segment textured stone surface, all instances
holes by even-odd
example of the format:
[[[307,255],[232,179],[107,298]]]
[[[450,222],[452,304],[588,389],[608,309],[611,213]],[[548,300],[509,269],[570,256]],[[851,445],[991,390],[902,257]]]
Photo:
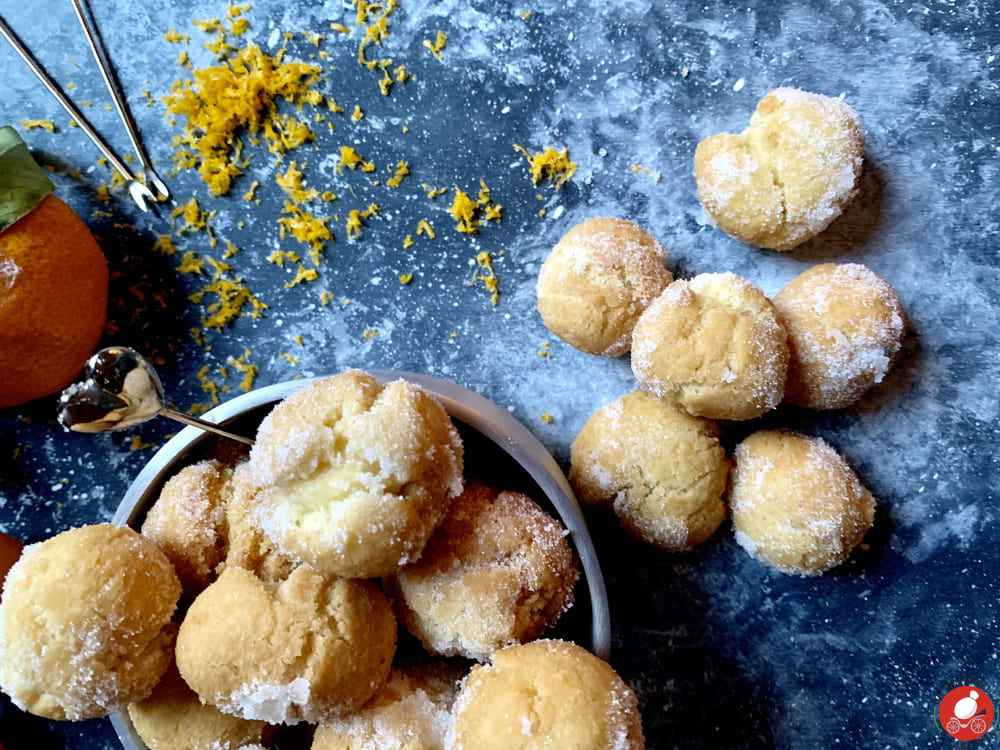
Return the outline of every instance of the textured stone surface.
[[[673,556],[642,545],[599,517],[590,519],[608,583],[614,632],[613,665],[638,693],[650,748],[940,748],[936,706],[950,686],[972,682],[1000,699],[997,651],[997,472],[1000,288],[996,253],[999,11],[993,2],[756,1],[737,5],[643,0],[504,3],[402,0],[385,43],[368,57],[389,56],[418,77],[381,96],[376,74],[355,63],[357,39],[330,30],[330,21],[354,22],[339,2],[289,3],[258,0],[248,12],[251,39],[272,50],[291,31],[289,59],[327,51],[325,91],[348,110],[315,126],[319,139],[279,165],[259,147],[232,196],[213,201],[192,171],[168,180],[179,203],[194,196],[211,211],[220,246],[211,250],[204,233],[173,234],[177,248],[220,259],[227,239],[241,250],[229,263],[268,308],[259,320],[242,319],[198,345],[191,335],[205,307],[187,299],[207,279],[178,273],[179,256],[164,256],[152,247],[170,223],[139,212],[124,194],[96,203],[96,188],[109,177],[93,147],[6,46],[0,46],[3,124],[51,118],[59,132],[24,131],[29,147],[54,169],[59,193],[90,223],[114,271],[111,342],[136,346],[156,356],[168,396],[183,409],[208,401],[198,371],[237,392],[242,375],[226,361],[249,353],[260,385],[357,366],[416,370],[454,380],[509,408],[566,464],[572,438],[598,406],[634,388],[627,358],[609,360],[582,354],[548,335],[535,309],[535,278],[546,253],[572,224],[602,214],[635,220],[665,243],[675,276],[733,270],[773,294],[806,266],[828,261],[865,263],[899,291],[911,324],[900,361],[882,384],[850,410],[819,414],[786,407],[727,433],[728,446],[754,427],[789,426],[826,439],[844,454],[881,503],[866,547],[833,573],[814,579],[787,578],[750,559],[734,542],[728,525],[696,552]],[[863,116],[867,158],[859,198],[827,232],[792,253],[779,254],[742,245],[706,223],[697,199],[691,163],[697,141],[715,132],[742,130],[762,94],[783,84],[846,99]],[[161,419],[126,433],[92,436],[65,433],[55,422],[51,399],[0,413],[0,529],[33,542],[73,525],[108,520],[125,488],[153,452],[133,444],[161,444],[177,427]],[[184,48],[199,68],[213,61],[191,19],[225,16],[225,2],[204,0],[138,4],[92,0],[149,151],[167,173],[175,133],[158,101],[173,80],[190,74],[173,61]],[[121,151],[129,149],[68,2],[7,3],[3,15],[74,98],[95,103],[85,112]],[[308,184],[341,197],[315,210],[339,214],[316,281],[284,290],[295,271],[265,261],[274,249],[305,250],[276,232],[283,194],[273,179],[292,157],[304,163]],[[0,739],[7,747],[116,748],[108,722],[58,725],[23,717],[5,703],[0,705]],[[476,193],[482,178],[505,212],[473,237],[458,233],[446,211],[453,193],[429,201],[420,183]],[[532,151],[567,148],[580,169],[562,189],[533,184],[515,142]],[[470,286],[480,251],[492,252],[501,295],[495,308],[481,281]],[[351,145],[378,166],[376,175],[334,170],[341,145]],[[347,213],[376,201],[383,209],[352,242],[343,228]],[[401,159],[413,173],[394,191],[383,183]],[[439,63],[422,43],[440,30],[448,37]],[[252,179],[260,180],[259,205],[241,200]],[[163,40],[171,27],[191,36],[188,46]],[[435,226],[435,240],[414,233],[421,218]],[[328,35],[318,49],[300,34],[303,29]],[[349,119],[355,103],[366,112],[360,123]]]

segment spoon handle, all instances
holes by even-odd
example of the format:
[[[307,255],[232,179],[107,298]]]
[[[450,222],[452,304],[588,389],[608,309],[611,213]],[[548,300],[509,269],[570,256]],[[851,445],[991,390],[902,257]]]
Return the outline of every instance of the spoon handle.
[[[254,444],[254,440],[245,436],[232,433],[221,428],[215,424],[181,412],[165,407],[160,412],[161,415],[182,423],[202,429],[240,442],[251,446]]]

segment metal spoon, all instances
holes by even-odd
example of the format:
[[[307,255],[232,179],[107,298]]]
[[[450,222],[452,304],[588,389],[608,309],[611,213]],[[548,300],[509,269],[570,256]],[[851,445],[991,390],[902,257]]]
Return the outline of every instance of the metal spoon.
[[[123,429],[141,423],[159,415],[250,445],[254,444],[251,438],[229,432],[212,423],[175,410],[165,405],[162,385],[158,376],[151,364],[135,350],[127,347],[110,347],[98,351],[88,360],[82,380],[66,388],[58,399],[58,421],[69,430],[92,433]]]

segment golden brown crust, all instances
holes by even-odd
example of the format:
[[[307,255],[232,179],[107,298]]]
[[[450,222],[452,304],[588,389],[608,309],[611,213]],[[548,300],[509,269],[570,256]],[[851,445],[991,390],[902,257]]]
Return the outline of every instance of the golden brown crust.
[[[580,500],[585,503],[613,508],[625,529],[638,538],[667,550],[686,550],[712,536],[726,515],[722,499],[729,467],[715,425],[669,405],[647,392],[636,390],[603,406],[595,412],[577,435],[572,445],[569,477]]]
[[[633,333],[632,370],[640,386],[695,415],[714,419],[743,420],[756,417],[777,406],[783,397],[788,361],[787,337],[771,303],[756,285],[731,273],[701,274],[690,281],[676,280],[643,313]]]
[[[128,714],[133,726],[149,750],[242,750],[247,744],[261,744],[265,722],[247,720],[223,713],[211,705],[202,704],[197,696],[182,679],[174,664],[148,698],[128,705]]]
[[[860,117],[842,100],[789,88],[779,88],[768,93],[759,103],[748,128],[738,135],[723,133],[704,139],[697,147],[694,161],[699,197],[707,213],[727,233],[747,243],[778,250],[792,249],[825,229],[839,214],[856,193],[855,185],[861,172],[864,146]]]
[[[400,380],[382,386],[368,373],[352,370],[310,384],[281,402],[262,422],[249,462],[252,480],[262,489],[258,496],[263,530],[283,551],[329,574],[365,578],[389,575],[405,563],[418,558],[431,533],[446,514],[451,500],[462,491],[462,441],[446,412],[434,398],[414,384]]]
[[[0,611],[0,686],[21,708],[47,718],[76,720],[104,716],[148,695],[169,667],[175,631],[171,619],[182,588],[170,561],[154,543],[131,530],[106,523],[69,530],[27,548],[7,576]]]
[[[563,526],[524,495],[472,484],[455,500],[450,514],[431,538],[420,560],[403,568],[386,582],[399,619],[432,653],[464,656],[482,661],[488,660],[497,648],[537,637],[570,606],[579,572]]]
[[[546,327],[569,344],[587,353],[608,356],[619,356],[629,351],[632,330],[640,314],[671,280],[673,275],[664,267],[667,252],[655,238],[633,222],[611,218],[594,218],[574,226],[558,242],[541,267],[537,285],[538,310]]]
[[[755,432],[736,447],[728,496],[736,539],[750,554],[783,572],[804,575],[818,574],[842,563],[871,527],[874,518],[875,500],[843,458],[824,441],[783,430]]]
[[[448,747],[452,750],[524,750],[539,748],[575,748],[579,750],[642,750],[644,743],[640,717],[634,693],[608,664],[576,644],[553,640],[542,640],[523,645],[509,647],[497,652],[491,666],[475,666],[464,683],[456,702]]]
[[[142,524],[141,533],[159,546],[174,565],[187,596],[191,599],[214,579],[216,568],[224,557],[226,542],[226,506],[230,468],[217,461],[207,460],[184,467],[166,482]]]
[[[292,556],[282,551],[263,531],[260,520],[258,495],[261,490],[253,481],[249,467],[245,462],[235,468],[230,479],[230,495],[225,509],[228,534],[226,559],[219,565],[218,573],[228,567],[238,567],[251,571],[264,581],[277,583],[287,578],[299,562]]]
[[[862,265],[827,263],[811,267],[788,283],[773,299],[779,320],[787,330],[791,352],[786,398],[790,402],[816,409],[838,409],[851,405],[875,384],[881,382],[900,348],[905,330],[905,317],[901,301],[889,283]]]
[[[176,662],[181,675],[202,700],[232,715],[274,723],[321,722],[358,708],[386,681],[395,649],[396,622],[386,597],[369,581],[325,576],[302,564],[281,584],[264,583],[249,571],[234,567],[228,568],[191,604],[177,637]]]

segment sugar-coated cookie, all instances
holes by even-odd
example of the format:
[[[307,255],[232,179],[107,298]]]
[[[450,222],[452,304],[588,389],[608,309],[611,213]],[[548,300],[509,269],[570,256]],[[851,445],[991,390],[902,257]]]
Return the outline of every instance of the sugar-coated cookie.
[[[149,695],[169,666],[176,629],[170,622],[181,593],[181,584],[169,560],[154,543],[132,530],[106,523],[63,531],[45,541],[28,546],[8,574],[0,607],[0,687],[20,708],[46,718],[76,720],[105,716]]]
[[[134,728],[149,750],[243,750],[248,745],[261,743],[266,722],[247,720],[221,712],[213,706],[201,702],[198,697],[182,679],[175,666],[171,665],[170,669],[149,697],[128,706],[128,714]]]
[[[219,567],[219,571],[227,567],[237,567],[249,570],[265,581],[277,583],[287,578],[299,562],[296,558],[280,549],[264,532],[261,525],[259,495],[261,488],[252,480],[252,473],[247,462],[236,466],[232,473],[230,481],[230,491],[226,505],[227,546],[225,559]]]
[[[412,383],[400,380],[382,386],[373,376],[355,369],[313,382],[284,400],[262,421],[249,461],[253,481],[260,487],[261,526],[278,547],[321,571],[347,577],[367,578],[388,575],[407,562],[417,559],[431,534],[463,487],[463,450],[461,440],[447,413],[431,395]]]
[[[306,565],[300,565],[281,584],[266,583],[247,570],[230,566],[195,599],[181,624],[177,637],[176,664],[184,680],[203,700],[228,714],[275,723],[321,722],[360,708],[385,682],[395,650],[396,621],[385,595],[369,581],[325,576]]]
[[[486,662],[499,647],[533,639],[554,623],[571,604],[579,570],[562,525],[524,494],[472,484],[456,499],[449,514],[428,543],[420,560],[402,568],[385,582],[400,621],[418,638],[431,653],[464,656]]]
[[[417,666],[394,667],[385,685],[357,712],[331,721],[316,728],[311,750],[444,750],[447,732],[451,719],[451,708],[457,693],[459,683],[468,670],[449,663],[433,662]]]
[[[783,572],[804,575],[818,574],[843,562],[866,534],[874,520],[875,500],[840,454],[824,441],[785,430],[754,432],[736,447],[728,495],[736,541],[751,554]]]
[[[673,278],[664,265],[667,252],[660,242],[634,222],[613,218],[594,218],[574,226],[560,239],[542,265],[537,284],[538,309],[546,327],[564,341],[587,353],[617,357],[629,351],[632,330],[640,314]]]
[[[581,750],[642,750],[645,744],[635,694],[608,664],[576,644],[555,640],[541,640],[502,649],[495,654],[492,664],[475,666],[466,679],[456,700],[448,746],[449,750],[540,750],[553,748]]]
[[[788,87],[772,90],[760,101],[747,129],[739,134],[722,133],[706,138],[697,145],[694,162],[699,197],[707,213],[727,233],[747,243],[778,250],[789,250],[817,235],[842,213],[844,206],[854,197],[863,162],[864,142],[858,112],[841,100]]]
[[[773,305],[756,285],[732,273],[700,274],[689,281],[679,280],[672,283],[643,313],[634,330],[631,363],[633,372],[641,387],[695,415],[713,419],[744,420],[756,417],[778,405],[783,397],[789,355],[786,333],[777,320]]]
[[[729,467],[714,423],[691,415],[642,390],[637,390],[604,405],[591,416],[572,443],[569,477],[580,500],[587,504],[612,507],[625,529],[638,538],[667,550],[686,550],[711,537],[726,516],[723,497]]]
[[[187,596],[192,598],[214,579],[216,568],[224,557],[226,546],[226,505],[230,468],[216,460],[206,460],[184,467],[164,484],[157,499],[149,510],[141,526],[141,533],[159,546],[174,565]]]
[[[901,301],[889,283],[863,265],[825,263],[808,269],[788,283],[773,299],[780,321],[788,333],[791,356],[785,397],[789,402],[815,409],[836,409],[850,406],[875,384],[882,381],[900,348],[905,331],[905,317]]]

